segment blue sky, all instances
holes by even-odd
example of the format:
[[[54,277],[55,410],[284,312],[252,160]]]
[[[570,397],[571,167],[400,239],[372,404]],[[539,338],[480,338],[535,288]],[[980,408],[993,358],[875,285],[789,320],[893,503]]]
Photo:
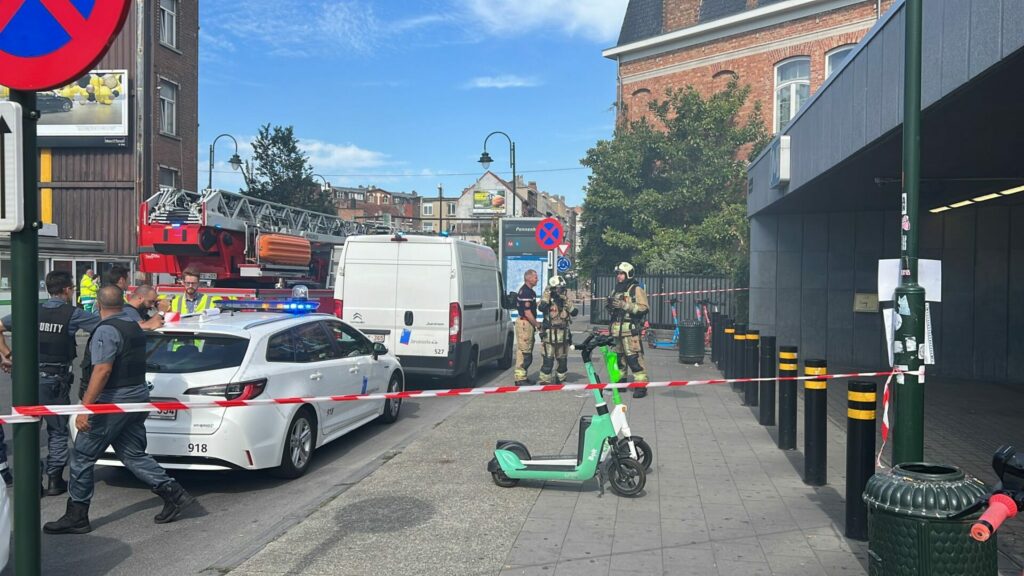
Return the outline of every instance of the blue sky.
[[[206,185],[209,142],[221,132],[238,137],[243,158],[250,153],[247,144],[262,123],[293,125],[314,169],[335,185],[376,185],[389,190],[435,194],[438,183],[444,185],[446,195],[457,195],[482,172],[478,163],[484,137],[493,130],[503,130],[516,140],[518,172],[547,192],[565,195],[571,204],[581,203],[588,173],[578,162],[598,139],[611,137],[614,117],[611,107],[615,97],[615,63],[600,56],[601,50],[614,44],[628,0],[251,0],[244,2],[202,2],[200,44],[200,188]],[[214,186],[237,190],[242,181],[226,164],[233,148],[227,138],[218,142]],[[497,172],[508,178],[508,143],[497,135],[487,143]]]

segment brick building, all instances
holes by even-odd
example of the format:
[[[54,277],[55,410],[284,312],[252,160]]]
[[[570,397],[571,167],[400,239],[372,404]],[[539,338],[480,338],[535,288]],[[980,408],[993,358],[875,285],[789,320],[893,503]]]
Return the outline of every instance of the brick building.
[[[339,217],[347,220],[384,223],[395,226],[402,230],[420,230],[419,215],[422,198],[414,191],[410,193],[391,192],[373,186],[359,187],[332,187]]]
[[[722,88],[734,77],[752,89],[745,111],[750,112],[755,102],[760,102],[769,133],[776,133],[794,118],[800,106],[843,61],[853,47],[869,30],[891,4],[893,0],[629,0],[617,46],[604,51],[603,55],[618,62],[617,97],[620,121],[636,120],[649,114],[648,102],[663,99],[667,89],[692,85],[705,95]]]
[[[118,262],[134,268],[138,256],[137,238],[139,204],[161,185],[197,190],[198,87],[198,45],[199,11],[197,2],[177,0],[133,1],[123,28],[109,50],[89,75],[64,87],[40,93],[38,106],[42,113],[39,128],[41,218],[46,225],[40,236],[40,274],[56,269],[67,270],[79,278],[87,267],[102,270]],[[9,271],[5,237],[0,242],[0,290]]]

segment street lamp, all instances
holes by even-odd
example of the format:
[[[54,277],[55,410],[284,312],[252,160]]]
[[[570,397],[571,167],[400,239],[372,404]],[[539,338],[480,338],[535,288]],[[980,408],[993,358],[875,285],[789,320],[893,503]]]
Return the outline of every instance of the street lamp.
[[[214,167],[214,153],[216,144],[219,139],[223,137],[229,137],[233,142],[235,147],[235,151],[229,162],[233,170],[238,171],[242,165],[242,161],[238,154],[238,144],[236,139],[227,133],[217,136],[211,144],[209,150],[209,167],[208,190],[212,190],[212,174]]]
[[[505,133],[500,131],[496,131],[489,134],[485,139],[482,153],[479,162],[486,171],[489,168],[493,160],[487,151],[487,142],[491,136],[498,134],[502,135],[508,140],[510,147],[510,164],[512,171],[512,217],[516,217],[516,192],[517,186],[515,160],[515,142]]]
[[[317,178],[321,179],[324,183],[324,188],[330,189],[331,187],[330,182],[326,180],[327,179],[323,176],[318,174],[311,174],[312,179],[313,178]]]

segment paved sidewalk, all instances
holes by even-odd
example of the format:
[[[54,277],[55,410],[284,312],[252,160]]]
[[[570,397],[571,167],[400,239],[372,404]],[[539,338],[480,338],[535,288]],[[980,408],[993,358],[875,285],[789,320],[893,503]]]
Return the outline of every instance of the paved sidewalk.
[[[541,393],[477,397],[367,477],[235,569],[231,574],[476,575],[760,574],[801,575],[866,574],[866,544],[843,538],[845,441],[844,424],[836,420],[828,422],[828,485],[817,489],[803,484],[801,450],[786,452],[776,449],[772,428],[762,427],[728,384],[676,389],[656,389],[644,400],[627,399],[631,427],[654,447],[655,462],[642,498],[620,498],[609,490],[600,497],[595,483],[523,482],[510,490],[494,486],[485,468],[497,439],[521,439],[537,454],[574,453],[579,416],[594,413],[591,397],[581,393]],[[647,355],[652,379],[703,379],[719,376],[710,366],[680,366],[675,351],[650,351]],[[578,357],[571,360],[571,381],[584,381]],[[802,425],[798,426],[798,448],[803,446]],[[501,384],[511,384],[511,373],[504,374]]]
[[[592,482],[582,486],[551,483],[536,485],[522,484],[517,488],[539,490],[539,494],[505,562],[501,575],[540,574],[762,574],[809,575],[866,573],[866,544],[848,541],[842,537],[843,499],[834,487],[844,487],[841,435],[831,424],[829,486],[810,488],[801,481],[802,460],[797,453],[779,451],[770,435],[727,384],[679,389],[657,389],[645,400],[627,400],[631,427],[655,448],[655,468],[649,476],[645,496],[635,499],[620,498],[609,492],[601,498]],[[678,365],[674,351],[654,351],[647,353],[653,379],[699,379],[719,377],[707,364],[699,367]],[[576,442],[572,433],[563,448],[571,452]],[[582,403],[580,414],[592,412],[592,403]]]

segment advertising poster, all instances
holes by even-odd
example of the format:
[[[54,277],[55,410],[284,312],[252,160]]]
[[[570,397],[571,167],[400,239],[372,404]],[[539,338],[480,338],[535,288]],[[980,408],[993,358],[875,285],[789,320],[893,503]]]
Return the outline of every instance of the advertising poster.
[[[473,208],[473,214],[485,214],[490,215],[506,213],[505,196],[505,190],[488,190],[478,189],[473,192],[474,203]]]
[[[128,145],[130,108],[127,69],[115,70],[94,70],[68,85],[37,94],[37,107],[40,112],[38,127],[39,145],[45,147],[123,147]],[[0,100],[8,100],[9,90],[5,87],[0,87]]]

